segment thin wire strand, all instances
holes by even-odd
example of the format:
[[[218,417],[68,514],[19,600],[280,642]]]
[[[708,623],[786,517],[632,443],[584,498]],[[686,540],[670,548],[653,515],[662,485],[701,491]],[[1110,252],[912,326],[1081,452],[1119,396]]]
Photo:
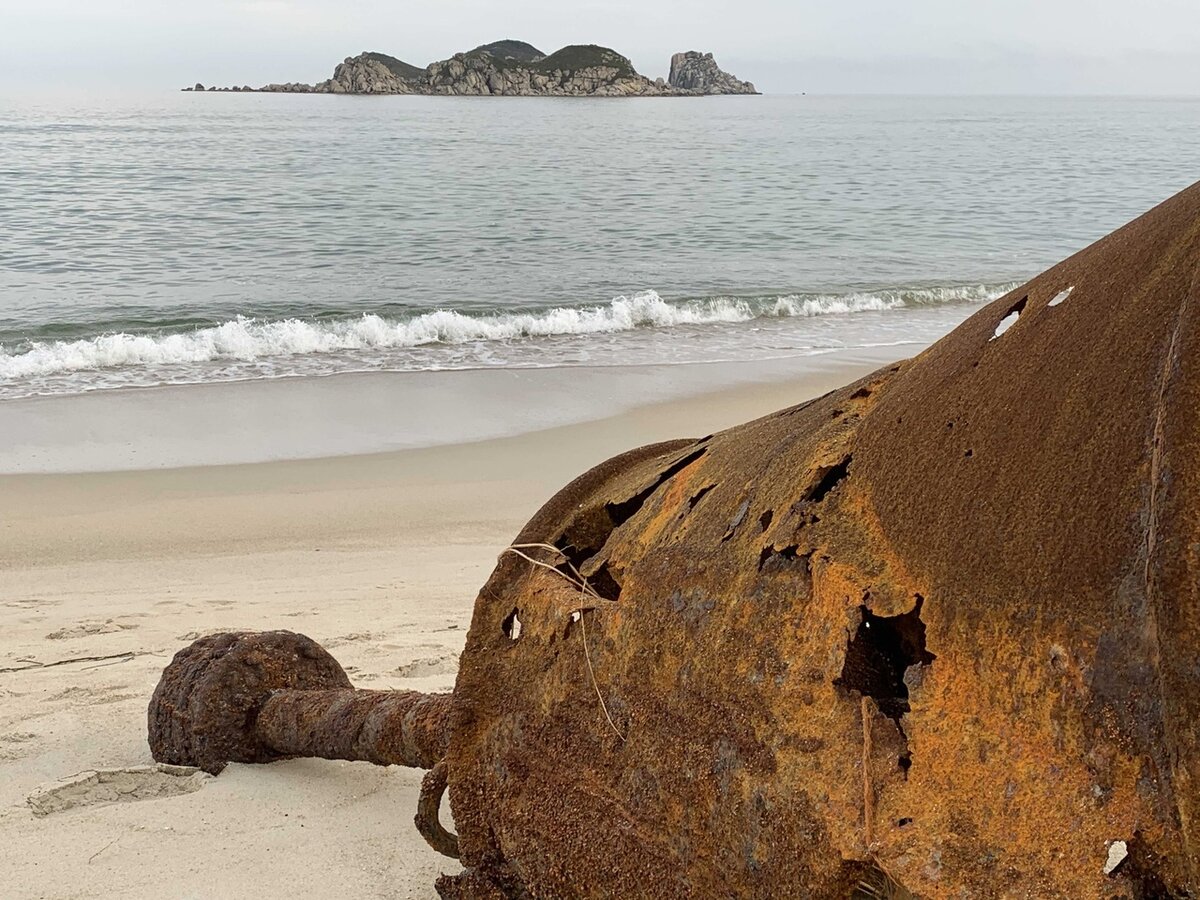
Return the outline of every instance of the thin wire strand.
[[[533,565],[550,571],[563,578],[586,594],[600,600],[604,599],[591,586],[561,549],[552,545],[543,543],[511,545],[502,552],[501,556],[511,553],[527,561]],[[603,713],[610,727],[622,742],[627,739],[616,725],[610,713],[599,687],[590,655],[586,631],[586,612],[596,607],[580,607],[573,611],[572,615],[578,614],[586,663],[592,685]],[[564,559],[575,577],[550,564],[533,558],[523,551],[527,549],[548,549]]]

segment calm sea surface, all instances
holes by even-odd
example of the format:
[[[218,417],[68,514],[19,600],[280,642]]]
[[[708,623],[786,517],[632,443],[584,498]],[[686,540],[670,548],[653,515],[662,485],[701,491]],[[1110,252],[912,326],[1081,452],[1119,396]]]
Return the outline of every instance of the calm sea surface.
[[[735,97],[688,100],[590,100],[170,94],[144,100],[71,102],[0,99],[0,399],[128,386],[354,371],[703,361],[819,354],[840,348],[927,343],[955,325],[985,300],[1112,229],[1200,177],[1200,101],[1131,99]]]

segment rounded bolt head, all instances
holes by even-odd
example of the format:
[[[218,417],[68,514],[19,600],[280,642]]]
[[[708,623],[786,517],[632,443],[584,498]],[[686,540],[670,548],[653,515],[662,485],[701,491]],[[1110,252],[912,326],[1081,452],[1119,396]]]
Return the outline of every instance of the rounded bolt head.
[[[262,763],[282,758],[256,738],[255,724],[259,710],[274,691],[290,689],[302,690],[353,689],[348,676],[334,658],[309,637],[286,631],[219,633],[202,638],[179,652],[164,671],[148,708],[149,741],[153,758],[160,763],[194,766],[216,775],[230,762]]]

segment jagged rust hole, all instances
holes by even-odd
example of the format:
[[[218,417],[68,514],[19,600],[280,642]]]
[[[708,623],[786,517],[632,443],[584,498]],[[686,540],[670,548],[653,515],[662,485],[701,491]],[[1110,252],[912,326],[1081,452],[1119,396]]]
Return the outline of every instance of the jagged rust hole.
[[[691,497],[688,503],[688,507],[689,511],[695,508],[699,501],[717,486],[715,484],[711,484],[704,487]]]
[[[570,615],[564,629],[563,636],[564,640],[569,639],[574,629],[574,625],[580,621],[583,615],[583,610],[575,610]]]
[[[613,529],[619,527],[635,515],[654,492],[673,477],[704,456],[707,450],[702,448],[688,454],[668,467],[646,488],[627,500],[616,503],[607,503],[606,507]]]
[[[1075,286],[1070,286],[1056,294],[1049,302],[1047,306],[1054,307],[1058,306],[1071,296]]]
[[[836,464],[818,468],[813,482],[802,498],[803,502],[819,503],[842,481],[848,477],[852,456],[848,455]]]
[[[860,607],[862,620],[848,644],[843,671],[834,684],[873,698],[883,713],[897,721],[910,709],[904,675],[909,666],[930,664],[937,658],[926,649],[926,627],[920,617],[923,599],[919,596],[912,612],[890,617],[877,616],[865,605]]]
[[[1122,876],[1132,889],[1133,900],[1173,900],[1187,895],[1172,892],[1167,886],[1159,872],[1165,861],[1148,846],[1142,831],[1134,831],[1133,839],[1127,842],[1127,856],[1109,873],[1111,877]]]
[[[702,448],[688,454],[663,470],[648,487],[624,501],[605,503],[601,509],[582,511],[553,543],[562,556],[564,561],[555,567],[574,583],[579,579],[591,560],[601,551],[614,531],[639,512],[647,500],[670,479],[705,455],[706,450]],[[621,572],[612,570],[607,562],[602,562],[588,579],[589,586],[602,598],[615,601],[619,598],[621,587]],[[692,505],[696,504],[714,485],[701,490],[692,500]]]
[[[506,637],[515,642],[519,639],[522,629],[522,625],[519,616],[519,609],[514,608],[502,622],[502,630]]]
[[[607,561],[597,568],[594,574],[587,578],[588,585],[601,597],[614,602],[620,599],[622,585],[618,577],[619,573],[615,573]]]
[[[1028,296],[1025,296],[1012,306],[1001,321],[997,324],[992,337],[988,340],[995,340],[999,338],[1017,323],[1027,304]]]

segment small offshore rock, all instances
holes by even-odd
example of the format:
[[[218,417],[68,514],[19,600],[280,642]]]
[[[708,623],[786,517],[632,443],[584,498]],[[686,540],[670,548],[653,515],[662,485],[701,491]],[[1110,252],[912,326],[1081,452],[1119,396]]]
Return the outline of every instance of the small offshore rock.
[[[721,69],[716,63],[712,53],[702,53],[695,50],[676,54],[672,57],[668,81],[671,86],[682,90],[704,94],[754,94],[758,93],[752,83],[740,80]]]

